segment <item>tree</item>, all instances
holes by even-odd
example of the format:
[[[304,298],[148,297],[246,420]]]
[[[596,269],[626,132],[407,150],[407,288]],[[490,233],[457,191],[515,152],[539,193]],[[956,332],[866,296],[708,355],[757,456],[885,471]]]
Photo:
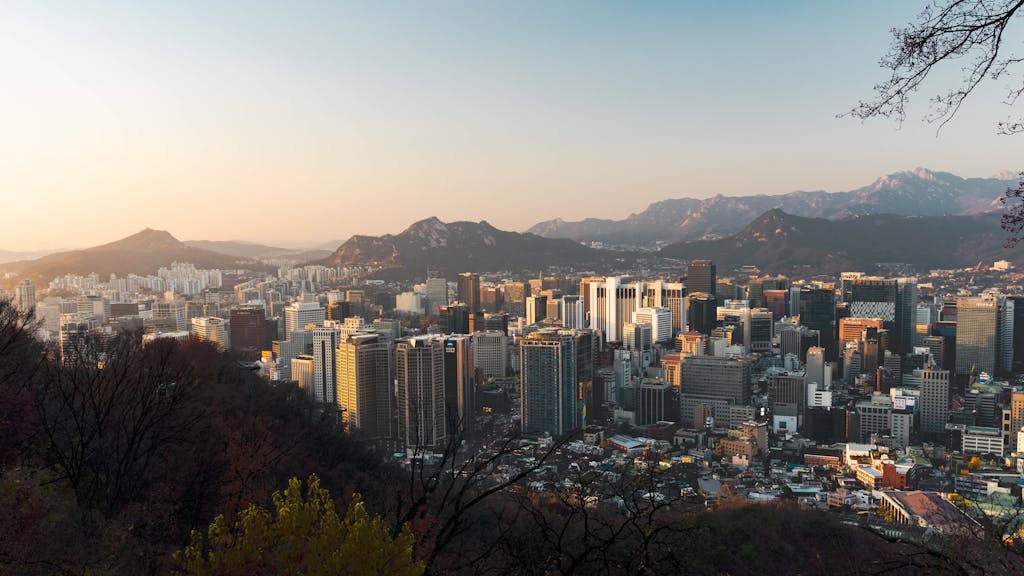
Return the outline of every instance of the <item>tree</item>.
[[[339,516],[328,490],[320,487],[319,479],[311,474],[304,496],[301,481],[292,477],[286,490],[273,495],[274,510],[269,512],[253,505],[242,512],[232,525],[221,515],[214,520],[205,537],[194,531],[189,546],[174,556],[181,574],[192,575],[269,574],[321,575],[348,574],[358,576],[392,575],[397,576],[420,576],[424,567],[412,558],[414,539],[409,529],[404,529],[393,539],[383,519],[369,516],[359,495],[355,493],[343,519]]]
[[[889,78],[875,86],[875,99],[860,102],[848,114],[863,120],[876,117],[892,118],[899,122],[905,121],[907,104],[913,94],[919,91],[931,73],[943,64],[962,63],[962,81],[930,98],[931,110],[925,117],[926,121],[939,123],[940,127],[952,119],[965,101],[984,80],[993,81],[1010,76],[1011,70],[1024,61],[1024,57],[1009,53],[1004,43],[1007,29],[1015,17],[1024,16],[1024,0],[934,0],[906,27],[892,29],[893,41],[889,51],[880,62],[881,66],[890,71]],[[1018,242],[1024,229],[1024,172],[1017,187],[1008,189],[1001,200],[1005,207],[1001,225],[1010,235],[1008,246]],[[998,133],[1009,135],[1024,132],[1024,118],[1018,117],[997,123]],[[1009,86],[1005,103],[1012,106],[1024,92],[1024,82],[1017,80],[1016,84]]]

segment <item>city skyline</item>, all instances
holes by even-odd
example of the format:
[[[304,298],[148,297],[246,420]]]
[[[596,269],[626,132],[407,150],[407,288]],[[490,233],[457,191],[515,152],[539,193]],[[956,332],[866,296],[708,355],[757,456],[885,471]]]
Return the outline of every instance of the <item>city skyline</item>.
[[[0,232],[0,247],[11,250],[79,248],[110,242],[149,226],[188,240],[244,240],[306,247],[362,234],[397,233],[418,219],[489,221],[500,229],[523,230],[543,219],[620,218],[667,198],[854,189],[881,175],[919,166],[979,178],[1019,168],[1012,142],[995,135],[994,124],[1004,116],[1002,85],[984,87],[943,130],[918,120],[927,109],[915,106],[904,126],[834,117],[871,95],[868,87],[885,77],[876,63],[889,43],[889,29],[913,18],[918,7],[880,2],[839,7],[792,1],[784,5],[734,7],[651,4],[639,9],[592,3],[485,5],[449,2],[442,11],[415,4],[232,6],[24,6],[0,23],[0,61],[9,72],[0,82],[0,187],[9,210],[23,215]]]

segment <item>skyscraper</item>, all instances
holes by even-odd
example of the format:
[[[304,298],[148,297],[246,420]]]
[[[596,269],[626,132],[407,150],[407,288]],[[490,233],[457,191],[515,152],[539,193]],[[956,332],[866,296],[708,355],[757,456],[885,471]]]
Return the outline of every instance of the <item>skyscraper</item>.
[[[447,306],[449,302],[448,299],[448,288],[446,278],[431,277],[426,280],[425,287],[425,293],[427,301],[427,315],[436,315],[440,306]]]
[[[525,307],[526,297],[530,295],[529,290],[529,285],[525,282],[508,282],[501,286],[504,304],[506,311],[518,317],[525,317],[526,312]]]
[[[459,301],[467,305],[471,313],[476,313],[481,311],[480,302],[480,277],[476,274],[466,272],[458,274],[457,285],[457,292]]]
[[[684,330],[687,322],[686,315],[686,289],[682,282],[669,282],[662,279],[645,284],[645,294],[643,306],[650,308],[667,308],[671,314],[672,335]]]
[[[751,385],[752,363],[744,357],[710,356],[691,356],[684,359],[681,365],[681,410],[680,417],[683,425],[695,425],[697,420],[696,406],[704,404],[713,405],[722,405],[751,406]]]
[[[337,400],[344,422],[351,428],[356,429],[367,437],[376,440],[386,440],[392,438],[394,432],[395,402],[393,395],[393,347],[391,341],[376,334],[350,334],[342,337],[336,351],[337,379]]]
[[[604,333],[606,342],[621,342],[623,324],[631,319],[632,313],[641,307],[644,289],[643,283],[639,282],[623,284],[619,277],[608,277],[602,282],[588,281],[590,293],[589,327],[596,329]]]
[[[855,279],[847,278],[850,299],[849,308],[851,316],[863,318],[877,318],[883,320],[883,327],[889,330],[891,336],[889,349],[898,354],[910,354],[914,345],[916,320],[917,288],[916,278],[886,278],[862,276]]]
[[[397,341],[395,357],[395,374],[397,398],[398,426],[398,437],[409,448],[435,448],[445,445],[447,438],[447,431],[445,410],[444,351],[440,338],[426,336],[418,336]]]
[[[555,437],[576,429],[579,425],[577,379],[577,357],[575,347],[576,342],[572,331],[545,329],[531,334],[521,341],[520,348],[521,376],[521,403],[522,425],[525,432],[547,432]]]
[[[341,332],[337,327],[317,327],[312,331],[314,366],[313,396],[318,403],[335,404],[337,400],[337,356],[336,352],[341,336]]]
[[[230,331],[226,320],[218,317],[199,317],[191,319],[191,333],[196,337],[201,340],[213,343],[221,349],[226,350],[230,349]]]
[[[508,337],[504,332],[498,331],[475,332],[473,345],[474,363],[475,369],[480,370],[485,378],[496,377],[504,377],[507,371],[508,361]]]
[[[299,300],[284,308],[285,320],[285,338],[289,337],[294,331],[303,330],[308,324],[322,324],[326,318],[326,310],[319,303],[314,300],[313,295],[304,293]]]
[[[816,384],[823,387],[826,385],[825,373],[826,364],[823,349],[819,347],[810,347],[807,352],[805,374],[805,385]]]
[[[291,379],[297,382],[297,386],[308,395],[312,396],[314,372],[314,358],[310,355],[301,354],[291,359],[290,366]]]
[[[265,324],[265,310],[263,306],[257,305],[243,305],[229,310],[229,320],[230,340],[232,349],[241,351],[256,352],[266,349],[269,345],[265,340],[266,331]]]
[[[717,277],[715,264],[709,260],[694,260],[690,262],[687,275],[686,288],[688,293],[700,292],[715,296],[717,292]]]
[[[653,359],[652,350],[653,340],[651,324],[645,323],[638,323],[626,322],[623,328],[623,344],[625,348],[634,352],[633,356],[634,366],[641,369],[650,366]]]
[[[976,375],[983,371],[991,374],[995,371],[996,365],[998,317],[998,301],[993,298],[958,298],[956,305],[957,311],[956,334],[956,375]]]
[[[773,316],[773,321],[779,320],[788,314],[789,290],[765,290],[763,293],[764,307],[771,311]]]
[[[468,305],[460,303],[440,307],[439,312],[439,324],[442,331],[447,334],[465,334],[470,332],[470,322],[472,314]]]
[[[652,307],[644,307],[632,313],[632,323],[642,323],[651,325],[654,342],[662,343],[671,342],[673,333],[672,320],[672,316],[671,312],[668,308]]]
[[[30,279],[25,279],[17,285],[14,304],[18,310],[24,313],[33,312],[36,306],[36,292],[34,286]]]
[[[1024,296],[1007,297],[1013,302],[1012,315],[1013,319],[1012,324],[1012,339],[1013,359],[1014,364],[1020,364],[1024,363]]]
[[[531,296],[526,298],[526,321],[528,325],[532,325],[542,321],[548,317],[547,312],[548,297],[539,295],[537,296]]]
[[[713,294],[702,292],[692,292],[687,296],[688,304],[688,311],[689,329],[707,335],[717,326],[717,300]]]
[[[837,358],[837,349],[835,340],[836,328],[834,294],[831,288],[804,285],[800,288],[798,300],[800,324],[808,328],[819,332],[819,345],[826,350],[826,358],[830,360]]]
[[[1012,373],[1014,356],[1014,344],[1015,300],[1010,298],[998,297],[997,324],[997,350],[996,371],[1001,375],[1008,375]]]
[[[569,329],[581,329],[585,328],[585,320],[583,300],[580,295],[564,295],[562,298],[562,325]]]
[[[473,357],[470,335],[449,335],[444,338],[444,379],[445,413],[449,431],[454,434],[457,426],[461,426],[466,437],[473,437],[475,395]]]
[[[945,434],[945,427],[949,413],[950,375],[948,370],[918,369],[912,374],[916,378],[920,378],[921,386],[920,427],[921,433],[933,437]]]

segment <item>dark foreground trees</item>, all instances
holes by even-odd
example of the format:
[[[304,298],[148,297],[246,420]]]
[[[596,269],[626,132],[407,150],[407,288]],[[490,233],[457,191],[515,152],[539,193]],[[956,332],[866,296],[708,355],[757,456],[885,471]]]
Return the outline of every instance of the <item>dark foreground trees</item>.
[[[929,100],[931,107],[924,119],[943,125],[952,120],[966,99],[973,94],[982,83],[1008,80],[1004,102],[1012,108],[1024,92],[1024,83],[1019,74],[1024,57],[1021,35],[1024,0],[936,0],[927,5],[915,21],[902,28],[894,28],[892,45],[879,64],[889,71],[889,78],[875,86],[875,98],[860,102],[849,114],[863,120],[876,117],[887,117],[902,123],[906,117],[906,106],[915,94],[923,89],[929,90],[926,80],[942,67],[960,67],[960,83],[938,90]],[[1018,242],[1024,229],[1024,173],[1021,173],[1022,183],[1007,191],[1002,201],[1005,207],[1001,226],[1010,233],[1009,245]],[[1010,135],[1024,132],[1024,118],[1011,115],[996,124],[999,134]]]

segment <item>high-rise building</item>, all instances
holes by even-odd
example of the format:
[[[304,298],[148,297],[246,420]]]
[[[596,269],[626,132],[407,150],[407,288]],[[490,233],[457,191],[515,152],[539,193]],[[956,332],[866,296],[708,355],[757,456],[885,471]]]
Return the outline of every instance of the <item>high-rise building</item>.
[[[1024,296],[1015,296],[1006,298],[1012,301],[1013,305],[1012,310],[1012,335],[1013,363],[1018,366],[1024,364]]]
[[[623,344],[626,349],[633,351],[634,367],[642,369],[650,366],[653,360],[652,348],[653,344],[652,329],[651,324],[645,323],[636,324],[631,322],[626,322],[623,328]]]
[[[699,332],[708,336],[717,325],[717,300],[713,294],[702,292],[690,292],[687,297],[688,303],[688,310],[689,330]]]
[[[851,302],[853,299],[853,285],[861,278],[866,275],[862,272],[842,272],[840,276],[840,302]]]
[[[810,347],[807,352],[805,370],[805,385],[816,384],[822,387],[826,386],[826,378],[825,374],[826,364],[824,353],[824,349],[819,347]]]
[[[312,294],[304,293],[299,300],[284,308],[285,328],[285,333],[283,336],[286,338],[296,331],[305,329],[308,324],[322,324],[326,318],[326,312],[324,308],[320,306],[319,302],[315,301]]]
[[[159,330],[164,332],[179,331],[184,331],[188,329],[188,325],[184,310],[184,302],[179,300],[167,300],[154,302],[151,309],[151,323]],[[95,318],[91,309],[81,311]]]
[[[472,273],[467,272],[458,274],[457,285],[457,290],[458,300],[468,306],[471,313],[477,313],[481,311],[480,300],[480,279],[479,275]]]
[[[763,293],[764,307],[772,312],[773,321],[778,321],[789,313],[789,290],[765,290]]]
[[[917,286],[915,278],[886,278],[862,276],[851,280],[849,307],[851,316],[863,318],[877,318],[883,320],[883,327],[891,333],[889,349],[898,354],[911,353],[914,344],[916,320]]]
[[[956,305],[957,311],[956,334],[956,375],[976,375],[982,372],[994,373],[996,365],[998,322],[998,301],[993,298],[959,298]]]
[[[453,433],[460,425],[466,437],[472,437],[474,432],[473,426],[475,397],[473,352],[470,335],[449,335],[444,338],[444,394],[445,412],[449,431]]]
[[[297,387],[312,397],[313,392],[314,370],[314,359],[312,355],[301,354],[291,359],[290,365],[291,379],[297,383]]]
[[[446,306],[449,304],[447,280],[445,278],[431,277],[426,280],[425,287],[425,294],[427,302],[427,314],[432,315],[436,315],[441,306]]]
[[[562,302],[562,325],[568,329],[581,329],[585,328],[585,317],[583,301],[581,295],[564,295],[561,300]]]
[[[659,280],[645,284],[645,295],[643,305],[648,308],[667,308],[671,314],[671,321],[672,335],[684,331],[686,324],[686,289],[681,282],[669,282],[662,280]]]
[[[17,285],[14,302],[16,309],[23,313],[34,312],[36,305],[36,292],[34,286],[30,279],[25,279]]]
[[[860,340],[865,330],[872,327],[876,332],[883,330],[883,321],[879,318],[870,318],[848,317],[839,319],[839,348],[844,349],[847,344]]]
[[[395,422],[395,400],[393,392],[393,348],[392,341],[377,334],[357,333],[342,337],[336,350],[337,384],[337,402],[344,421],[350,429],[357,429],[360,433],[373,440],[386,440],[393,437]]]
[[[681,410],[680,417],[682,425],[695,425],[698,419],[695,409],[701,405],[732,405],[749,407],[751,403],[751,386],[752,364],[748,359],[742,357],[722,356],[691,356],[684,359],[681,366]]]
[[[819,345],[825,349],[827,359],[833,359],[837,357],[837,349],[835,339],[836,327],[834,293],[832,289],[824,287],[818,287],[803,285],[799,292],[798,300],[800,324],[808,328],[819,332]]]
[[[313,396],[317,402],[329,404],[337,404],[337,357],[336,350],[340,341],[341,333],[339,328],[332,326],[313,328],[312,334],[314,366]]]
[[[419,336],[396,341],[395,372],[398,420],[398,437],[407,447],[438,448],[447,442],[447,431],[445,409],[444,349],[441,339],[427,336]]]
[[[1014,347],[1015,302],[1012,298],[998,297],[997,320],[997,347],[996,372],[1001,375],[1010,375],[1013,369]]]
[[[750,310],[748,314],[744,316],[744,324],[743,328],[745,345],[750,352],[761,353],[767,353],[772,350],[773,330],[774,326],[773,315],[771,311],[765,308],[756,308]]]
[[[539,323],[547,318],[547,308],[548,298],[545,296],[531,296],[526,298],[526,321],[528,325],[533,325]]]
[[[639,324],[650,324],[652,329],[653,341],[659,343],[664,343],[671,342],[673,333],[672,320],[672,316],[671,312],[668,308],[650,307],[644,307],[632,313],[632,322]]]
[[[706,335],[700,333],[695,331],[691,331],[678,334],[675,341],[677,352],[684,356],[691,356],[704,355],[707,341]]]
[[[191,331],[194,336],[200,340],[211,342],[221,349],[226,350],[230,349],[230,331],[226,319],[215,317],[199,317],[191,319]]]
[[[259,305],[243,305],[229,310],[229,320],[230,340],[232,349],[245,352],[256,352],[266,349],[268,342],[265,341],[266,329],[265,308]]]
[[[498,331],[475,332],[473,345],[474,363],[475,369],[480,370],[484,378],[497,377],[503,377],[507,374],[508,360],[508,337],[504,332]]]
[[[620,342],[622,337],[622,330],[623,324],[631,319],[632,313],[640,308],[643,300],[644,287],[642,282],[622,284],[620,277],[607,277],[604,282],[588,282],[590,293],[589,327],[601,331],[607,342]]]
[[[785,372],[771,372],[768,379],[768,391],[769,405],[774,416],[794,418],[798,428],[802,427],[807,403],[807,388],[805,384],[805,374],[798,372],[793,373]],[[789,418],[776,418],[776,422],[784,422]],[[796,432],[786,426],[789,432]]]
[[[497,287],[493,286],[482,286],[480,289],[480,305],[482,310],[492,312],[499,312],[503,307],[502,291]]]
[[[518,317],[525,317],[526,313],[526,299],[530,294],[527,282],[507,282],[501,286],[505,310],[511,314]]]
[[[94,359],[95,347],[90,340],[90,332],[96,328],[96,322],[90,315],[76,313],[61,315],[58,336],[60,356],[63,364],[68,366],[75,365],[86,365]]]
[[[744,357],[732,356],[690,356],[683,361],[681,374],[682,392],[693,395],[725,398],[735,404],[749,404],[751,400],[751,385],[752,363]]]
[[[1008,440],[1008,445],[1007,447],[1010,452],[1019,452],[1024,450],[1024,445],[1021,445],[1019,441],[1021,435],[1020,433],[1024,425],[1024,391],[1013,391],[1011,397],[1009,409],[1010,424],[1007,432]]]
[[[468,305],[461,303],[453,303],[439,308],[439,324],[442,331],[447,334],[465,334],[471,332],[470,326],[472,313]]]
[[[913,372],[914,379],[919,378],[921,383],[920,388],[921,394],[919,412],[920,410],[920,430],[922,434],[929,435],[934,438],[945,434],[945,427],[949,413],[950,375],[949,370],[918,369]]]
[[[593,306],[592,299],[591,285],[598,284],[602,284],[606,282],[605,277],[587,277],[581,279],[579,283],[579,295],[583,298],[584,304],[584,313],[587,319],[587,326],[594,327],[590,322],[590,318],[593,312],[592,310]]]
[[[700,292],[715,296],[717,292],[717,276],[715,264],[709,260],[694,260],[690,262],[687,274],[686,288],[688,293]]]
[[[523,431],[531,433],[545,432],[558,437],[579,427],[580,418],[578,401],[576,340],[572,331],[545,329],[532,333],[520,342],[521,382],[521,410]]]
[[[765,277],[751,278],[748,287],[748,291],[747,298],[750,302],[751,307],[760,307],[769,308],[766,293],[770,291],[777,292],[785,292],[789,281],[783,276],[763,276]],[[786,315],[785,311],[779,318]]]

